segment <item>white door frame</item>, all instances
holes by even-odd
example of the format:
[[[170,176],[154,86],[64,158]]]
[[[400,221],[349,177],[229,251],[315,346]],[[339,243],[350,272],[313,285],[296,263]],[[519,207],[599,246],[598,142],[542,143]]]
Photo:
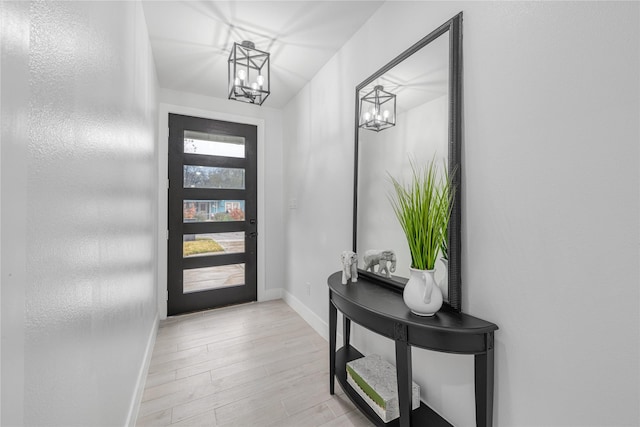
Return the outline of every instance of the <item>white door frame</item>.
[[[158,217],[157,274],[158,315],[160,319],[166,319],[167,315],[167,224],[168,195],[167,191],[168,169],[168,114],[172,113],[196,117],[254,125],[257,125],[257,143],[258,147],[257,172],[258,181],[257,192],[258,224],[257,284],[257,297],[259,302],[266,299],[264,224],[265,224],[265,185],[264,120],[257,118],[211,111],[164,103],[159,103],[158,158]]]

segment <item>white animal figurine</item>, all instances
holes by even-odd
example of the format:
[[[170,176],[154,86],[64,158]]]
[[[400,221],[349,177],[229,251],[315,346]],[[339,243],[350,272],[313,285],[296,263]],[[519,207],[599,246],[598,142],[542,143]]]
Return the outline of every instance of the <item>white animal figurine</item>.
[[[357,282],[357,262],[358,264],[357,254],[352,251],[343,251],[341,255],[342,269],[342,284],[347,284],[348,279],[351,279],[352,282]]]
[[[396,270],[396,256],[393,250],[369,250],[365,252],[363,260],[365,264],[364,269],[383,276],[388,277]],[[375,265],[379,266],[377,272],[374,271]],[[390,262],[390,267],[388,264]]]

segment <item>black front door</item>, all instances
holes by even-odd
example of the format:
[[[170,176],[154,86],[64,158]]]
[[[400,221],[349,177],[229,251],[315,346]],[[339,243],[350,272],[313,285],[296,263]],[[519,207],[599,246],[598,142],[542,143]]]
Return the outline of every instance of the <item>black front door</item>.
[[[168,315],[172,315],[257,300],[257,126],[173,114],[169,114],[168,251]]]

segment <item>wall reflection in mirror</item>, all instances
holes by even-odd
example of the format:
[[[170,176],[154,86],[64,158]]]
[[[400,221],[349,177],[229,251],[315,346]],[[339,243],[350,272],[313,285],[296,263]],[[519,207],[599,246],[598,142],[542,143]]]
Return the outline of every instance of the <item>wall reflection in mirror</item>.
[[[393,191],[390,175],[402,182],[409,183],[411,176],[410,161],[421,168],[435,157],[439,164],[453,170],[459,168],[459,89],[456,85],[460,83],[459,65],[459,26],[452,31],[453,26],[460,24],[460,14],[422,40],[358,86],[356,93],[358,101],[356,143],[356,195],[354,211],[354,249],[360,256],[360,269],[364,268],[363,255],[369,249],[394,250],[397,258],[396,268],[390,280],[384,280],[400,287],[409,274],[411,258],[406,238],[392,208],[389,198]],[[458,247],[455,243],[450,258],[454,257],[453,301],[447,300],[455,310],[460,310],[459,255]],[[394,96],[395,106],[377,108],[361,100],[380,89]],[[436,262],[436,279],[441,281],[447,296],[449,289],[450,272],[443,263]],[[459,196],[449,228],[455,227],[453,239],[459,239]],[[389,126],[387,122],[392,117],[395,126]]]

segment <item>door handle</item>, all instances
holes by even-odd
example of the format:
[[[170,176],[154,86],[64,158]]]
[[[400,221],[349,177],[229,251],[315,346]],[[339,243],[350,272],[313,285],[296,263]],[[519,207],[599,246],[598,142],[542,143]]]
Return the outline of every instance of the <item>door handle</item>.
[[[251,233],[247,233],[247,237],[252,238],[254,238],[258,236],[258,233],[256,232],[249,232]]]

